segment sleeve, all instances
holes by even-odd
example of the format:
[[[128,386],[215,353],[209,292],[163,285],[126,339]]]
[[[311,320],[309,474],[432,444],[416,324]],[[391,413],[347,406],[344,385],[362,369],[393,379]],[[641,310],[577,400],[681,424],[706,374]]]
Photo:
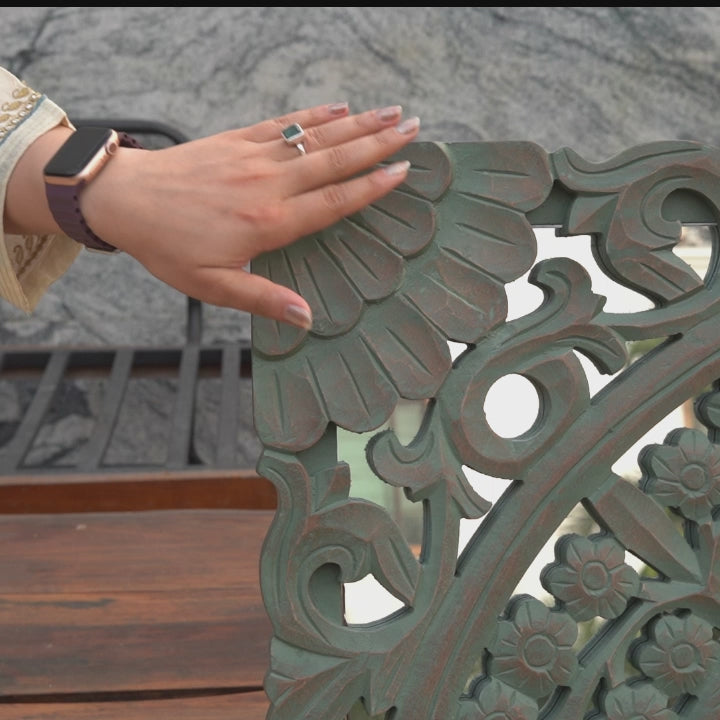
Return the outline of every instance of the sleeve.
[[[49,286],[68,269],[82,248],[80,244],[64,235],[16,235],[5,233],[2,213],[0,213],[0,296],[24,311],[31,312]],[[15,165],[24,152],[38,137],[59,124],[72,126],[65,112],[44,95],[37,93],[4,68],[0,67],[0,208],[4,208],[8,182]]]

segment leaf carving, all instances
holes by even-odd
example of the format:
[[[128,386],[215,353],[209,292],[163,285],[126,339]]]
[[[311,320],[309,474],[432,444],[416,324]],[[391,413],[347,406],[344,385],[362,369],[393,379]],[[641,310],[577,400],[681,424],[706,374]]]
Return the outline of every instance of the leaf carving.
[[[695,700],[683,714],[683,718],[687,718],[687,720],[707,720],[710,718],[720,717],[720,667],[715,666],[714,671],[709,673],[701,689],[697,694]]]
[[[578,193],[562,230],[567,234],[587,233],[597,236],[596,249],[604,269],[618,281],[661,303],[679,298],[701,287],[704,283],[690,265],[673,253],[674,246],[679,242],[682,226],[678,218],[665,219],[662,211],[666,200],[678,190],[693,192],[717,212],[720,202],[720,193],[717,188],[718,158],[709,149],[693,142],[659,142],[631,149],[604,163],[589,163],[567,148],[552,154],[560,182],[568,188]]]
[[[418,439],[406,448],[391,431],[376,434],[367,445],[367,459],[376,474],[390,484],[406,488],[411,499],[417,501],[424,500],[437,484],[445,483],[448,493],[458,507],[461,516],[468,518],[480,518],[490,509],[490,503],[475,492],[466,477],[459,461],[444,435],[438,428],[437,423],[432,420],[425,425]]]
[[[620,542],[652,567],[667,577],[675,580],[698,583],[702,581],[702,574],[696,557],[687,542],[677,531],[665,512],[654,501],[632,484],[616,475],[612,476],[588,498],[589,509],[599,518],[602,524],[610,528]]]
[[[319,717],[344,717],[356,699],[361,696],[364,684],[364,678],[358,660],[322,655],[289,645],[274,638],[271,646],[272,670],[267,674],[264,685],[272,706],[267,716],[268,720],[315,720]]]
[[[420,571],[419,564],[397,525],[383,508],[368,502],[353,500],[331,506],[312,516],[308,532],[312,539],[312,546],[322,547],[332,544],[354,549],[356,558],[362,557],[362,562],[356,562],[354,567],[343,566],[343,582],[358,581],[370,572],[391,593],[407,604],[412,604]],[[312,549],[302,547],[297,550],[311,557]],[[357,554],[360,549],[363,555]]]

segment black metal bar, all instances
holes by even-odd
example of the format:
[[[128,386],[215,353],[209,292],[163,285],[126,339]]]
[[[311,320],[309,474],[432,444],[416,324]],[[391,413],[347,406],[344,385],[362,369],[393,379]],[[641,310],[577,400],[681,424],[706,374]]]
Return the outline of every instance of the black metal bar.
[[[40,349],[32,351],[15,351],[11,349],[4,350],[3,365],[3,372],[8,374],[17,370],[26,370],[36,371],[36,375],[40,375],[45,369],[52,351],[48,349]]]
[[[88,472],[98,469],[102,465],[102,461],[116,425],[132,369],[134,351],[128,347],[116,351],[111,373],[106,382],[103,406],[99,415],[93,431],[84,448],[77,462],[77,471]]]
[[[0,452],[0,466],[3,472],[8,472],[20,466],[32,445],[64,374],[68,362],[69,354],[68,350],[59,350],[51,354],[30,406],[24,415],[13,438]]]
[[[218,425],[216,455],[216,466],[220,468],[229,468],[235,466],[236,462],[237,431],[238,423],[238,406],[241,359],[240,347],[236,345],[227,345],[223,350],[220,405],[218,415]]]
[[[189,141],[189,137],[177,129],[164,123],[147,120],[112,118],[71,118],[72,123],[77,127],[86,126],[92,126],[109,127],[122,132],[163,136],[176,144],[180,144]]]
[[[182,356],[178,377],[178,387],[172,421],[168,439],[168,450],[166,464],[168,469],[181,469],[186,467],[192,459],[193,444],[193,434],[196,390],[200,356],[200,349],[198,345],[193,344],[187,346],[183,349]]]
[[[202,310],[202,303],[198,300],[188,296],[187,301],[187,309],[186,338],[188,343],[200,344],[202,341],[203,319]]]

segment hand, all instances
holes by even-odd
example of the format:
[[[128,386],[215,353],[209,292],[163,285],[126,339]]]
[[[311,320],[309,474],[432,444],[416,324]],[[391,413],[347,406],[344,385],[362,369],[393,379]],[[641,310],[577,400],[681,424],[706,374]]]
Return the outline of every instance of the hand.
[[[404,162],[362,173],[398,151],[417,136],[419,122],[416,117],[401,122],[401,107],[391,107],[350,116],[344,104],[320,106],[160,150],[122,149],[80,196],[84,218],[99,237],[135,257],[155,276],[184,293],[208,303],[234,308],[308,328],[312,322],[309,304],[296,292],[249,272],[248,263],[256,256],[326,227],[382,197],[405,180],[409,164]],[[280,132],[294,122],[304,127],[306,155],[284,141]]]

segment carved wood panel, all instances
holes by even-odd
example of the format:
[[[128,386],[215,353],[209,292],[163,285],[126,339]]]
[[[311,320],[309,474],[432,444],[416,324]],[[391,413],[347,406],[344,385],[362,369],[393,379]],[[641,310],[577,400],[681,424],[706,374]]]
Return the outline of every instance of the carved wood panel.
[[[663,720],[720,718],[720,375],[718,253],[715,238],[704,278],[675,252],[685,225],[718,223],[720,152],[695,143],[672,141],[633,148],[607,162],[591,163],[567,148],[550,154],[530,142],[415,144],[402,153],[413,163],[407,183],[363,212],[254,262],[254,270],[300,291],[313,307],[316,323],[309,333],[255,317],[253,327],[254,415],[264,448],[258,470],[276,484],[280,503],[261,558],[261,586],[275,633],[266,684],[272,720],[580,720]],[[366,451],[374,482],[402,488],[407,504],[422,508],[422,543],[418,553],[388,509],[356,494],[352,468],[337,459],[336,427],[371,435]],[[588,269],[567,256],[538,260],[535,226],[554,226],[560,236],[590,236],[595,263],[619,287],[631,289],[649,301],[646,310],[607,311],[605,298],[594,291]],[[537,394],[539,409],[528,429],[510,438],[495,432],[485,412],[486,398],[498,380],[511,374],[528,379]],[[369,574],[400,602],[402,608],[373,622],[352,625],[345,619],[343,587]],[[639,452],[637,480],[618,475],[614,464],[657,422],[694,399],[693,420]],[[584,509],[595,529],[561,534],[553,555],[538,579],[547,597],[514,592],[530,566],[576,508]],[[404,443],[386,425],[401,398],[426,403],[422,423],[411,441]],[[523,314],[509,318],[506,287],[529,272],[529,282],[541,289],[542,303]],[[592,392],[582,357],[611,379],[601,390]],[[481,518],[471,542],[459,548],[461,522]],[[483,489],[495,477],[509,484],[494,503]],[[637,360],[630,351],[643,344],[651,348]],[[506,405],[521,413],[518,397],[509,396]],[[464,348],[454,358],[449,342]]]

